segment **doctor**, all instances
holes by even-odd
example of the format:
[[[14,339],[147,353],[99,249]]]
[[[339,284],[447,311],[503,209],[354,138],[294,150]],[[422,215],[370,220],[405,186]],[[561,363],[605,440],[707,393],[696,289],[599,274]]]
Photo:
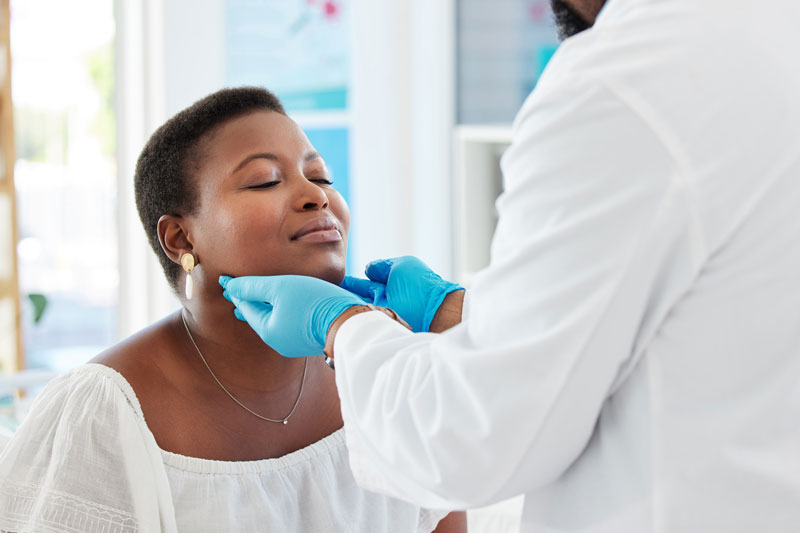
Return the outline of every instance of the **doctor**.
[[[553,0],[556,15],[566,40],[514,121],[514,142],[503,158],[504,187],[489,267],[478,275],[460,307],[464,293],[411,257],[372,263],[367,272],[371,280],[347,280],[344,289],[304,276],[222,279],[227,294],[263,340],[287,356],[326,353],[333,358],[354,474],[362,485],[430,507],[469,508],[525,493],[523,532],[800,532],[800,133],[799,2],[783,0]],[[449,329],[443,333],[411,333],[387,312],[373,312],[356,293],[393,310],[417,331]]]

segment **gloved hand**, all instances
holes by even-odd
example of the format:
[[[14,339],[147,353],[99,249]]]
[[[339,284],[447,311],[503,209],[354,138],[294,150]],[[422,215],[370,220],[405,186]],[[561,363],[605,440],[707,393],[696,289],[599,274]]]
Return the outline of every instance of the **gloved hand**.
[[[264,342],[285,357],[296,357],[322,355],[328,330],[337,317],[348,308],[365,303],[360,297],[331,283],[312,277],[289,275],[276,276],[247,276],[235,278],[221,276],[219,281],[223,288],[225,297],[234,304],[239,312],[236,317],[244,318]]]
[[[345,278],[342,287],[362,297],[375,305],[392,309],[409,324],[414,332],[428,332],[432,320],[447,294],[464,288],[460,285],[444,280],[416,257],[405,256],[397,258],[377,260],[368,264],[366,270],[367,280],[350,277]]]

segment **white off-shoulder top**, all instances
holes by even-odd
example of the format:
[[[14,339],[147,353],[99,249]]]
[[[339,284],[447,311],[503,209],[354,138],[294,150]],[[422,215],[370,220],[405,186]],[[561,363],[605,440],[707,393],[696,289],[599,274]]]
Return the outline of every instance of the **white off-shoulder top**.
[[[57,377],[42,391],[25,421],[0,457],[0,530],[19,532],[76,532],[87,533],[182,532],[431,532],[446,512],[432,511],[359,488],[350,472],[343,428],[307,447],[278,458],[243,462],[217,461],[188,457],[161,450],[148,428],[135,392],[121,374],[104,365],[87,364]]]

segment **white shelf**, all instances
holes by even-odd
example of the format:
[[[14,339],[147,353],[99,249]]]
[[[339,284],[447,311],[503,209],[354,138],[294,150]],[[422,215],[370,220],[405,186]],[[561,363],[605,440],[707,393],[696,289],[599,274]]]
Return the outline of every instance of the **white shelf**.
[[[465,142],[469,142],[497,144],[503,144],[508,145],[511,141],[512,129],[510,125],[504,124],[489,124],[485,125],[460,125],[455,128],[456,134],[456,138]]]
[[[489,264],[491,242],[497,222],[495,202],[502,191],[502,177],[499,164],[501,156],[511,142],[511,127],[507,125],[464,125],[455,127],[454,136],[454,232],[455,245],[454,270],[457,281],[466,287],[470,284],[474,275]]]
[[[8,375],[0,376],[0,396],[8,395],[18,391],[45,385],[49,381],[58,375],[57,372],[45,370],[24,370]]]

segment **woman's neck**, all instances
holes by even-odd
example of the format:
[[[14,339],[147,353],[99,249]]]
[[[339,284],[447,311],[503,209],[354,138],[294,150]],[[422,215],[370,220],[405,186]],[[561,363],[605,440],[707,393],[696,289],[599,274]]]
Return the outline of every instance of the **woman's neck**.
[[[305,361],[301,358],[284,358],[265,343],[246,322],[238,320],[234,315],[231,304],[222,298],[218,297],[213,299],[201,298],[183,302],[182,316],[176,316],[176,333],[200,361],[204,359],[216,377],[228,386],[236,389],[257,392],[278,391],[288,386],[295,387],[298,377],[302,374]]]

